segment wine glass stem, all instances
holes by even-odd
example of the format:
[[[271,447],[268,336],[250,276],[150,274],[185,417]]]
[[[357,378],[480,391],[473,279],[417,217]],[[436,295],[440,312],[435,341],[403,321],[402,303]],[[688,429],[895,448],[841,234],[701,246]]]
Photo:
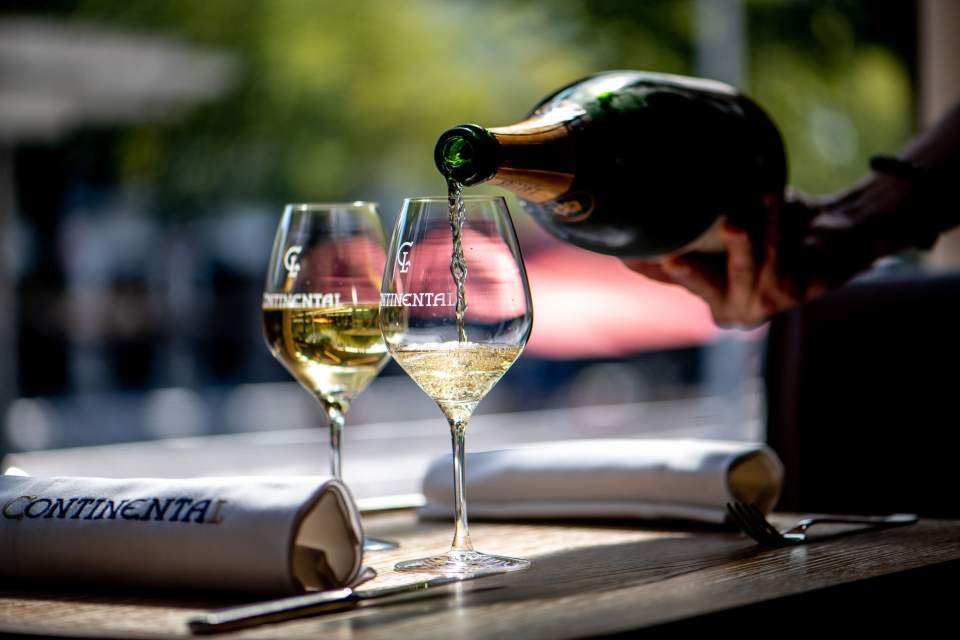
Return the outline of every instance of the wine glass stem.
[[[330,458],[331,466],[331,475],[338,480],[342,480],[341,454],[341,440],[345,419],[344,412],[337,406],[331,404],[326,406],[326,412],[328,417],[330,432],[330,444],[331,454]]]
[[[472,551],[473,547],[469,534],[469,529],[466,506],[465,491],[465,432],[467,424],[467,420],[450,420],[453,454],[455,505],[455,528],[452,546],[452,551]]]

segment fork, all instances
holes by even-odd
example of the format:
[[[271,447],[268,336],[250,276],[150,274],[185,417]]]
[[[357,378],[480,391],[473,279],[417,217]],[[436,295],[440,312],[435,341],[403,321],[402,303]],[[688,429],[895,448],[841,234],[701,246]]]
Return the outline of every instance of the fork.
[[[765,517],[761,510],[753,504],[736,502],[726,504],[728,515],[749,536],[762,545],[767,546],[783,546],[807,542],[807,529],[816,524],[826,523],[843,524],[858,524],[869,525],[869,530],[908,525],[917,522],[917,516],[913,514],[895,514],[887,516],[832,516],[805,518],[790,528],[783,531],[776,529]]]

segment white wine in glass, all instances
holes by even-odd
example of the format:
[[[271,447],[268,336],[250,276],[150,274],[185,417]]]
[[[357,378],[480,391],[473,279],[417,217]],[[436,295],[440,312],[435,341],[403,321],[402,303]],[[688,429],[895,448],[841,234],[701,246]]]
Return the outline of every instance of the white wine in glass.
[[[301,384],[316,394],[328,415],[334,410],[344,415],[351,401],[376,377],[389,357],[379,329],[379,306],[375,304],[349,304],[339,307],[286,308],[263,305],[263,326],[265,339],[271,351]],[[332,474],[339,477],[340,456],[332,455]]]
[[[345,418],[352,402],[382,370],[389,358],[379,325],[379,285],[385,259],[384,236],[375,205],[371,203],[356,202],[337,204],[288,204],[278,227],[262,302],[262,317],[264,338],[271,352],[300,384],[318,399],[329,421],[331,449],[331,475],[342,480],[341,441]],[[364,542],[365,551],[395,548],[396,543],[368,538]]]
[[[397,563],[397,570],[460,576],[475,576],[529,568],[529,560],[476,552],[470,538],[465,496],[465,434],[470,417],[481,400],[519,357],[532,328],[532,306],[527,279],[513,224],[503,197],[465,196],[460,212],[446,197],[406,199],[390,244],[382,286],[380,321],[386,343],[395,360],[440,408],[451,429],[454,467],[455,529],[451,550],[440,555]],[[466,276],[460,284],[455,281],[457,276]],[[454,240],[459,238],[462,250]]]

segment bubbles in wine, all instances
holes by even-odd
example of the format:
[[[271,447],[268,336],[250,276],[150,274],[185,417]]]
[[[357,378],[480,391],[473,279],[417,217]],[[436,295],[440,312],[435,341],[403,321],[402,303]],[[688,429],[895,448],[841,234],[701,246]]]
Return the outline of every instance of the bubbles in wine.
[[[456,286],[457,296],[456,312],[458,333],[458,341],[462,343],[468,342],[464,324],[464,318],[467,307],[465,295],[465,282],[467,274],[467,267],[462,246],[462,230],[465,217],[465,207],[462,195],[463,185],[449,177],[448,183],[449,218],[453,243],[450,270]]]

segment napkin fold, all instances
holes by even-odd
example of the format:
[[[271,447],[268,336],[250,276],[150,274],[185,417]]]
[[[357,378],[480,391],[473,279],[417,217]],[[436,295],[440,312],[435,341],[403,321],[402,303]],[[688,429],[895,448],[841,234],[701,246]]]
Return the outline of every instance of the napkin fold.
[[[774,452],[765,444],[691,439],[608,439],[559,441],[527,445],[512,449],[466,454],[466,490],[469,515],[476,518],[514,520],[586,518],[691,520],[718,524],[726,521],[725,503],[736,500],[754,503],[765,512],[770,512],[779,497],[783,480],[783,465]],[[422,488],[428,504],[420,511],[421,518],[451,517],[453,512],[452,462],[449,456],[436,459],[429,467]]]
[[[361,570],[363,535],[359,515],[348,489],[336,479],[321,477],[160,479],[108,479],[69,477],[52,478],[0,476],[0,577],[61,582],[78,581],[169,588],[241,591],[268,594],[292,594],[308,589],[337,588],[352,582]]]

